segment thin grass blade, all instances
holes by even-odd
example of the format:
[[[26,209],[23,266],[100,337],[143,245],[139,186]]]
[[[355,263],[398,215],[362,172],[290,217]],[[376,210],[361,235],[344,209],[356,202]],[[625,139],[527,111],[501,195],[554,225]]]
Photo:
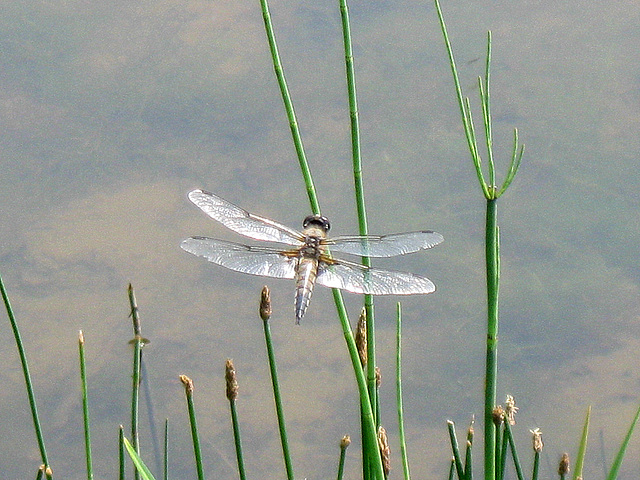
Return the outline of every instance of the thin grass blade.
[[[573,477],[574,480],[576,480],[579,478],[583,478],[583,469],[586,452],[590,421],[591,409],[590,405],[587,410],[580,443],[578,453],[576,459]]]
[[[14,336],[20,359],[31,412],[42,464],[44,465],[45,473],[50,469],[38,413],[32,381],[30,375],[26,354],[16,320],[11,306],[10,301],[1,276],[0,277],[0,290]]]
[[[155,480],[149,469],[146,466],[143,461],[137,453],[134,448],[128,440],[129,439],[124,438],[124,445],[136,468],[140,475],[143,480]]]
[[[85,446],[86,468],[88,480],[92,480],[93,478],[92,458],[91,449],[91,441],[89,421],[88,394],[86,372],[85,349],[84,348],[85,342],[83,333],[80,329],[78,338],[81,385],[82,394],[83,416],[84,434]]]

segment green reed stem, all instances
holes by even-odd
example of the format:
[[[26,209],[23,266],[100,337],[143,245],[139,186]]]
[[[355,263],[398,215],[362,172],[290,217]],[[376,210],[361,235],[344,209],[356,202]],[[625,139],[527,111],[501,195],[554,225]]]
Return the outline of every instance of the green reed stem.
[[[185,388],[185,393],[186,397],[192,437],[192,441],[194,449],[194,455],[197,472],[197,476],[198,480],[204,480],[203,464],[198,430],[197,426],[195,409],[193,399],[194,388],[193,381],[185,375],[181,375],[179,377]]]
[[[455,477],[456,468],[455,467],[455,460],[453,457],[450,462],[450,468],[448,478],[448,480],[453,480]]]
[[[509,421],[505,421],[504,424],[505,437],[510,449],[518,480],[524,480],[524,476],[523,472],[517,451],[516,444],[513,437],[511,427]]]
[[[340,443],[340,455],[338,465],[337,480],[341,480],[343,479],[345,459],[346,457],[346,451],[351,442],[349,435],[345,435]]]
[[[273,65],[288,119],[299,163],[306,187],[313,214],[320,214],[320,209],[311,174],[305,154],[296,116],[280,59],[272,24],[267,0],[260,0],[265,29],[272,58]]]
[[[268,318],[263,321],[264,334],[271,376],[275,404],[284,461],[288,480],[293,480],[294,476],[284,416],[284,413],[278,378],[277,368]]]
[[[474,418],[472,420],[467,433],[467,439],[465,455],[465,466],[464,464],[465,472],[465,480],[472,480],[473,476],[472,465],[473,456],[472,458],[472,450],[474,435]]]
[[[364,196],[364,190],[360,144],[359,117],[357,100],[355,75],[348,6],[346,0],[339,0],[342,24],[347,86],[350,116],[350,122],[352,153],[352,163],[357,214],[360,235],[368,235],[366,210]],[[369,396],[373,405],[376,405],[377,391],[375,367],[376,367],[375,340],[375,327],[373,301],[373,295],[364,295],[364,302],[367,318],[367,347],[368,351],[367,374]],[[371,263],[370,258],[365,256],[361,258],[363,265],[370,267]],[[381,424],[376,409],[374,413],[376,428]]]
[[[124,434],[124,428],[122,424],[119,427],[118,447],[119,469],[119,477],[118,475],[119,480],[125,480],[125,470],[126,466],[125,461],[125,457]]]
[[[505,471],[506,460],[507,454],[507,445],[505,437],[504,439],[503,431],[500,424],[496,426],[494,422],[494,428],[496,433],[495,444],[495,464],[496,480],[503,480]]]
[[[539,451],[535,451],[534,454],[534,458],[532,476],[532,480],[538,480],[539,474],[540,453]]]
[[[45,474],[50,467],[48,460],[43,436],[38,414],[33,386],[29,370],[26,354],[16,320],[11,306],[10,301],[1,276],[0,277],[0,290],[14,336],[20,359],[30,407],[42,464],[44,465]]]
[[[447,421],[447,426],[449,434],[451,446],[452,447],[453,459],[455,463],[455,467],[457,475],[459,480],[465,479],[465,474],[463,465],[461,459],[457,438],[455,431],[455,424],[451,421]]]
[[[402,396],[402,382],[401,353],[401,343],[402,333],[401,329],[402,317],[401,305],[398,301],[396,311],[396,322],[397,326],[396,339],[396,382],[397,404],[400,450],[402,460],[404,479],[406,480],[410,480],[410,472],[407,453],[404,426],[403,401]]]
[[[573,479],[583,478],[583,472],[584,460],[586,455],[587,443],[590,423],[591,409],[590,405],[587,410],[580,443],[578,452],[574,466]]]
[[[36,476],[36,480],[40,480],[43,478],[45,469],[44,465],[40,465],[40,466],[38,469],[38,471]]]
[[[614,480],[618,478],[619,473],[621,465],[632,435],[635,429],[640,418],[640,406],[637,410],[628,430],[614,459],[609,472],[605,480]]]
[[[84,344],[84,335],[80,329],[78,338],[80,369],[82,396],[84,433],[87,476],[88,480],[92,480],[93,478],[92,458],[91,447],[91,441],[89,421],[88,394],[86,372],[86,366]]]
[[[169,443],[168,438],[169,440],[168,431],[168,419],[169,418],[165,419],[164,432],[164,442],[163,465],[163,480],[169,480],[168,469],[168,449]]]
[[[367,450],[364,456],[375,459],[373,468],[377,478],[384,478],[379,450],[377,446],[377,431],[373,414],[371,401],[367,386],[367,382],[362,369],[348,319],[341,292],[337,289],[333,289],[334,300],[352,362],[358,385],[365,433],[366,437]],[[303,146],[295,113],[280,60],[267,0],[260,0],[265,28],[276,76],[283,100],[300,166],[313,213],[318,214],[320,210],[315,189]]]
[[[238,466],[239,476],[240,480],[245,480],[246,478],[245,470],[242,451],[241,440],[239,428],[238,415],[235,400],[230,400],[230,408],[232,420],[232,425],[234,438],[234,442],[236,450],[236,457]]]
[[[132,385],[131,410],[131,439],[132,445],[138,455],[140,454],[139,437],[139,400],[141,359],[143,343],[143,339],[141,333],[141,328],[137,305],[133,288],[130,283],[128,286],[128,295],[130,306],[130,315],[132,319],[134,337],[131,342],[134,348],[133,362]],[[139,480],[139,473],[137,469],[134,470],[134,479]]]
[[[366,440],[366,451],[363,451],[363,458],[369,458],[370,467],[373,473],[373,478],[384,479],[384,475],[380,451],[378,447],[377,432],[373,415],[372,406],[368,392],[368,388],[364,372],[360,360],[355,341],[349,322],[343,300],[339,290],[332,289],[340,321],[355,375],[359,391],[361,412],[361,422],[363,426],[363,444],[364,446]]]

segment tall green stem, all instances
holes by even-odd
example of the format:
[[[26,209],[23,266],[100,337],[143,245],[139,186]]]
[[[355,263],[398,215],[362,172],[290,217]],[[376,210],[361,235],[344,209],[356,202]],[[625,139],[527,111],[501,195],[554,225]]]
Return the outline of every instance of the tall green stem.
[[[140,369],[143,341],[141,334],[140,320],[138,314],[138,309],[132,284],[128,284],[128,294],[130,305],[130,313],[132,320],[134,333],[134,337],[132,341],[134,348],[133,364],[132,383],[131,412],[131,439],[132,445],[138,455],[140,454],[138,426],[139,410]],[[139,480],[139,473],[137,469],[134,469],[134,479]]]
[[[485,387],[484,423],[485,437],[485,479],[495,479],[495,427],[493,421],[492,413],[496,403],[497,352],[499,270],[499,262],[498,258],[499,244],[497,221],[497,199],[487,199],[485,243],[487,294],[488,316],[487,333]]]
[[[283,454],[287,476],[288,480],[293,480],[294,476],[290,453],[282,403],[274,351],[271,335],[269,322],[267,318],[263,323],[265,339],[272,382],[272,386],[274,394],[274,398]]]
[[[0,278],[0,290],[2,297],[13,332],[21,363],[33,422],[42,463],[45,467],[45,472],[50,471],[50,468],[45,447],[44,440],[38,414],[34,392],[29,370],[26,354],[16,320],[6,291],[1,276]],[[47,477],[50,474],[46,473]]]
[[[81,380],[82,399],[83,411],[83,419],[85,443],[85,451],[87,474],[87,480],[93,480],[93,475],[91,445],[88,400],[88,394],[86,372],[86,366],[84,346],[85,342],[83,333],[80,330],[78,343],[79,347],[80,374]]]

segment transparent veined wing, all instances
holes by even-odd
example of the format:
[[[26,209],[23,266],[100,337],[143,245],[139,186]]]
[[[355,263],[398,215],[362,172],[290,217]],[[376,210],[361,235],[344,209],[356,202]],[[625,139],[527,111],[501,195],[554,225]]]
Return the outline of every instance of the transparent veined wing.
[[[281,278],[294,278],[297,259],[283,255],[278,250],[264,247],[243,245],[205,237],[192,237],[184,240],[181,244],[182,249],[197,256],[204,257],[209,261],[227,268],[237,271],[254,275]]]
[[[440,243],[444,240],[443,236],[437,232],[429,231],[417,231],[413,232],[400,233],[378,236],[374,235],[362,236],[341,236],[329,239],[321,243],[327,245],[332,252],[340,252],[349,254],[373,257],[388,257],[416,252],[420,250],[431,248]]]
[[[428,278],[405,272],[396,272],[370,268],[350,262],[338,261],[334,259],[329,263],[320,262],[316,282],[327,287],[342,289],[353,293],[379,295],[391,295],[427,294],[435,291],[436,287]]]
[[[254,215],[211,193],[198,189],[190,192],[187,197],[205,213],[228,228],[242,235],[259,240],[284,243],[290,245],[298,245],[305,240],[301,233],[268,219]]]

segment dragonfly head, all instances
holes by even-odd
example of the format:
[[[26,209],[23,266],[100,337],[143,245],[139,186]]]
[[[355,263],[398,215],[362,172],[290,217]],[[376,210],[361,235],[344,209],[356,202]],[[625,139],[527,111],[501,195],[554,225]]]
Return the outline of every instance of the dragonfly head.
[[[310,215],[305,218],[303,222],[303,228],[306,228],[311,225],[316,226],[322,230],[326,233],[330,230],[330,224],[329,220],[325,217],[320,215]]]

